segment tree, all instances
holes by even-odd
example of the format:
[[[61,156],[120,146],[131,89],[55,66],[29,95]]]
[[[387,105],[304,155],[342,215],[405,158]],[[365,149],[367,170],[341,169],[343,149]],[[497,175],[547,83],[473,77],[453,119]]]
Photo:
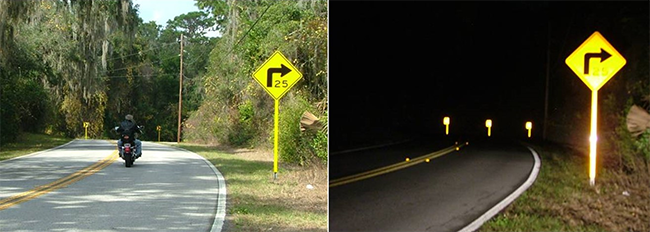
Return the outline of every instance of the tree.
[[[303,74],[303,79],[281,100],[284,102],[283,115],[287,120],[280,123],[281,131],[290,131],[282,137],[286,139],[279,149],[294,147],[296,149],[284,149],[285,160],[303,163],[308,156],[317,156],[326,159],[326,146],[322,142],[326,136],[323,131],[309,135],[293,129],[297,128],[299,117],[305,109],[326,117],[327,69],[327,14],[326,1],[204,1],[200,0],[196,3],[202,9],[207,10],[223,18],[222,37],[217,43],[211,54],[204,81],[205,97],[198,111],[190,115],[187,125],[189,129],[187,134],[190,139],[213,141],[224,144],[239,146],[268,146],[268,139],[272,137],[273,101],[251,77],[251,73],[275,51],[280,49]]]

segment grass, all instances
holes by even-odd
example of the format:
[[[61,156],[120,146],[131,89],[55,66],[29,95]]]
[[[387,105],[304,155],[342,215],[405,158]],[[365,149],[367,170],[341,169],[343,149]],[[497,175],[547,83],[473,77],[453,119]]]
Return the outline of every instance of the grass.
[[[227,216],[224,231],[327,231],[327,169],[322,165],[316,165],[311,168],[287,165],[279,163],[278,179],[274,180],[272,171],[273,167],[272,153],[241,149],[237,150],[224,149],[202,145],[180,144],[181,147],[201,155],[210,161],[223,174],[226,181],[228,195],[227,204]],[[307,184],[311,184],[315,188],[311,190],[306,188]]]
[[[649,231],[650,211],[650,201],[647,196],[649,188],[647,174],[639,173],[635,175],[623,175],[618,172],[601,168],[597,170],[596,186],[592,187],[588,182],[588,156],[585,152],[552,146],[539,147],[533,146],[540,156],[542,163],[540,172],[534,184],[516,200],[502,212],[484,224],[478,231]],[[622,195],[623,190],[629,192],[629,196]]]
[[[48,135],[40,134],[26,133],[22,133],[18,138],[17,142],[9,143],[5,143],[0,145],[0,161],[17,157],[44,150],[58,146],[67,143],[73,139],[61,137],[56,137]]]

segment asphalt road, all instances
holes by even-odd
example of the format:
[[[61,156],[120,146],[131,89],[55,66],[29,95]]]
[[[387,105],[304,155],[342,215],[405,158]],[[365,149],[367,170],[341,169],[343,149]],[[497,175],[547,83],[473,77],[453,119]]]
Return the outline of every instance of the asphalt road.
[[[0,163],[0,231],[171,231],[210,231],[214,225],[220,229],[225,211],[225,185],[218,184],[222,178],[216,169],[201,157],[193,153],[155,143],[143,142],[143,157],[137,160],[132,168],[126,168],[122,159],[115,159],[115,144],[102,140],[76,140],[66,146],[53,150],[6,161]]]
[[[458,231],[474,221],[521,186],[529,176],[534,165],[534,159],[529,150],[520,144],[506,140],[488,139],[480,141],[470,139],[468,146],[430,161],[374,177],[339,186],[329,188],[329,219],[330,231]],[[403,150],[407,151],[400,157],[401,162],[408,153],[412,154],[416,148],[402,145],[373,149],[372,153],[377,159],[385,155],[392,159]],[[433,152],[435,147],[444,147],[440,142],[439,145],[426,145],[419,153]],[[368,151],[359,151],[359,157],[368,157]],[[347,154],[347,159],[351,159],[356,154]],[[341,169],[338,173],[347,173]],[[338,158],[330,157],[332,161]]]

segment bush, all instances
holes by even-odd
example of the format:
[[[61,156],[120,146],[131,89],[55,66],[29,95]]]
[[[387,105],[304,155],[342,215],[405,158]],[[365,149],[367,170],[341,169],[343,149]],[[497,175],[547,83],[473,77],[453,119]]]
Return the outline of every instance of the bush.
[[[254,114],[255,114],[252,102],[247,100],[238,106],[238,117],[236,122],[232,127],[228,134],[228,142],[233,145],[240,146],[249,146],[253,145],[252,141],[255,137],[257,129],[254,125],[253,120]]]
[[[627,128],[627,115],[633,103],[632,99],[628,99],[624,104],[617,103],[611,98],[607,98],[605,102],[605,109],[614,112],[614,105],[619,105],[625,107],[620,111],[607,116],[610,121],[616,123],[610,126],[614,128],[614,133],[604,133],[606,135],[604,142],[603,148],[609,152],[604,152],[604,161],[603,163],[605,167],[620,170],[628,174],[641,170],[646,169],[647,163],[650,158],[650,130],[647,130],[637,137],[631,135]]]
[[[327,163],[327,135],[324,131],[312,132],[308,131],[300,132],[300,120],[302,115],[305,111],[316,112],[315,107],[311,106],[309,102],[300,97],[293,98],[288,98],[284,103],[280,105],[279,126],[280,131],[278,148],[280,158],[287,163],[293,163],[301,165],[305,165],[316,160]]]

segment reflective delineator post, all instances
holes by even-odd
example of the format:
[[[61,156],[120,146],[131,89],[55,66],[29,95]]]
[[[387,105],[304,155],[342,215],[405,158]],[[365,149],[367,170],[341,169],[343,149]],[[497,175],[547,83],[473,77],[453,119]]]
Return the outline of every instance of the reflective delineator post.
[[[487,133],[489,138],[491,135],[492,120],[491,119],[487,119],[486,122],[486,127],[488,128],[488,132]]]
[[[593,186],[595,185],[595,180],[596,172],[595,168],[596,164],[597,148],[597,116],[598,90],[593,90],[592,93],[591,119],[590,145],[590,154],[589,158],[590,162],[589,171],[590,185]]]
[[[449,134],[449,130],[450,118],[448,117],[444,117],[443,119],[443,123],[446,127],[446,130],[445,131],[447,136]]]
[[[161,127],[159,124],[156,129],[157,129],[158,133],[158,142],[160,142]]]
[[[87,129],[89,126],[89,122],[83,122],[83,125],[85,129],[85,139],[86,141],[88,137],[87,136]]]

